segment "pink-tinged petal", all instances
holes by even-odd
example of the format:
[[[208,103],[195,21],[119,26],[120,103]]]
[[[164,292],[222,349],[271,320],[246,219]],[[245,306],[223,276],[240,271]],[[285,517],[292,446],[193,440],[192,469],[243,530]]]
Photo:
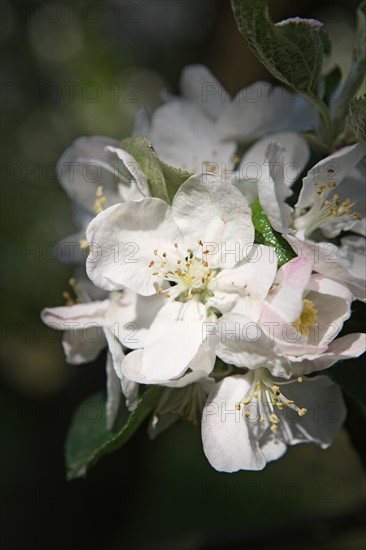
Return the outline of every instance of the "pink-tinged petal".
[[[281,267],[278,272],[278,281],[279,285],[273,294],[269,299],[269,307],[279,314],[287,323],[293,323],[300,315],[303,308],[303,296],[309,282],[312,270],[310,262],[305,257],[299,257],[292,260]],[[272,319],[264,319],[269,321]]]
[[[77,330],[92,326],[103,326],[106,322],[106,316],[109,304],[109,300],[105,300],[101,301],[96,301],[88,303],[78,304],[71,306],[64,306],[52,308],[45,308],[41,313],[41,318],[44,323],[53,328],[59,330]]]
[[[87,231],[87,239],[91,251],[87,260],[87,269],[88,275],[96,286],[110,290],[120,289],[125,286],[144,296],[155,294],[157,286],[162,282],[162,277],[153,276],[154,269],[151,262],[156,261],[156,271],[160,270],[161,257],[153,255],[156,248],[161,256],[163,252],[176,255],[175,243],[183,243],[183,238],[172,218],[171,207],[162,200],[155,198],[146,198],[140,201],[132,201],[114,206],[100,213],[89,225]]]
[[[324,353],[320,355],[304,355],[303,357],[293,358],[295,357],[290,358],[298,373],[300,368],[302,373],[307,374],[316,371],[320,371],[328,368],[337,362],[356,357],[358,357],[366,351],[366,333],[354,333],[336,339],[328,346],[328,350]]]
[[[365,280],[363,276],[364,269],[351,270],[355,263],[362,265],[362,256],[358,256],[351,246],[347,250],[343,250],[332,243],[305,241],[291,235],[283,235],[298,255],[307,259],[312,265],[313,270],[347,285],[355,298],[364,301],[366,300],[366,291]],[[355,260],[355,253],[358,258]]]
[[[292,322],[285,322],[281,313],[273,309],[270,304],[266,303],[262,307],[261,325],[268,341],[270,342],[279,355],[287,356],[292,355],[297,356],[301,356],[305,354],[321,354],[327,350],[328,345],[317,337],[317,332],[313,338],[312,333],[308,336],[303,335],[294,327]]]
[[[270,365],[275,365],[282,360],[277,353],[274,340],[263,331],[259,324],[248,317],[235,313],[229,313],[222,316],[217,323],[213,324],[209,322],[205,328],[205,333],[214,335],[216,355],[226,363],[234,365],[240,368],[242,367],[252,369],[265,366],[270,369]]]
[[[223,183],[218,176],[206,174],[200,174],[191,177],[182,185],[174,198],[172,207],[174,220],[184,235],[186,242],[196,253],[202,257],[202,250],[197,241],[202,241],[205,248],[210,252],[204,256],[211,267],[231,268],[242,260],[249,251],[254,240],[254,229],[251,211],[246,200],[242,194],[230,184]]]
[[[226,378],[216,386],[209,396],[202,415],[202,437],[204,452],[211,465],[218,471],[233,472],[240,470],[260,470],[265,467],[266,461],[259,447],[259,442],[252,436],[250,423],[246,420],[241,411],[236,409],[236,404],[240,402],[249,390],[252,374],[243,376],[231,376]]]

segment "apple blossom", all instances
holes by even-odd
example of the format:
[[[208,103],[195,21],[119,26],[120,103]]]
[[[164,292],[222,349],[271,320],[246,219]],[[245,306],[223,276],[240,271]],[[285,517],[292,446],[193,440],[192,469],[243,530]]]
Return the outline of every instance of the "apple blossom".
[[[132,379],[138,381],[137,372],[141,371],[151,384],[181,377],[188,369],[199,370],[202,352],[207,361],[211,344],[202,340],[202,328],[204,323],[231,309],[239,299],[244,309],[254,315],[272,285],[277,265],[275,254],[267,247],[260,245],[253,246],[254,230],[251,219],[251,212],[243,195],[232,186],[223,183],[212,175],[202,174],[190,178],[181,186],[171,206],[159,199],[147,198],[114,206],[100,213],[88,227],[87,236],[91,251],[87,261],[88,275],[96,285],[111,291],[126,287],[144,296],[159,295],[163,304],[151,325],[142,350],[128,354],[123,367]],[[116,250],[123,251],[134,243],[135,256],[126,260],[126,254],[115,255]],[[214,356],[207,371],[213,368]]]
[[[233,472],[240,470],[262,470],[268,462],[279,459],[286,451],[288,445],[295,445],[301,443],[316,443],[324,449],[330,446],[336,433],[345,420],[346,412],[340,388],[327,377],[319,376],[312,378],[296,378],[286,382],[272,377],[266,368],[261,367],[242,375],[229,376],[217,384],[209,396],[202,415],[202,436],[204,451],[211,465],[218,471]]]
[[[365,254],[365,178],[363,158],[366,153],[366,146],[362,144],[351,145],[340,150],[321,161],[309,171],[303,182],[303,186],[295,209],[288,205],[285,200],[293,194],[283,179],[285,151],[279,144],[273,143],[268,146],[262,176],[258,183],[258,189],[260,202],[274,229],[283,234],[298,255],[307,257],[311,262],[315,271],[340,281],[348,286],[356,298],[365,300],[365,267],[363,259]],[[334,239],[347,230],[362,236],[360,238],[348,237],[341,239],[339,247],[327,241],[331,238]]]
[[[328,368],[339,360],[360,356],[366,350],[366,335],[362,333],[352,334],[335,339],[351,314],[352,295],[346,286],[318,274],[311,274],[311,263],[303,257],[294,259],[280,268],[273,287],[262,306],[259,321],[255,322],[241,310],[239,302],[229,313],[223,315],[218,322],[216,334],[217,341],[216,353],[224,362],[253,370],[264,363],[274,376],[290,377]]]

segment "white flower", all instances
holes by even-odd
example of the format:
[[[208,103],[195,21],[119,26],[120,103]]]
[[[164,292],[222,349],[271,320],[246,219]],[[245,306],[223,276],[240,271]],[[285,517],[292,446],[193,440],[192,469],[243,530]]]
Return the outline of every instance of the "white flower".
[[[366,350],[366,335],[361,333],[350,334],[334,340],[351,314],[352,295],[346,286],[318,274],[311,275],[311,264],[304,258],[296,258],[286,264],[279,270],[274,286],[262,306],[259,322],[255,322],[248,316],[244,316],[239,304],[229,313],[224,315],[218,322],[216,353],[224,362],[253,370],[264,363],[274,376],[290,377],[328,368],[338,361],[361,355]]]
[[[364,165],[361,161],[366,152],[365,144],[357,144],[341,149],[320,162],[310,170],[304,180],[299,199],[294,209],[287,204],[286,200],[292,193],[284,181],[283,175],[285,166],[285,151],[278,143],[273,143],[268,146],[262,177],[258,183],[259,198],[262,206],[274,228],[283,234],[299,256],[306,256],[312,263],[313,269],[318,272],[347,284],[356,298],[365,300],[365,265],[363,260],[365,253],[365,180]],[[346,237],[340,241],[340,247],[326,241],[339,235],[343,232],[351,231],[363,237]]]
[[[183,96],[198,105],[207,115],[216,121],[221,139],[233,139],[240,142],[247,142],[275,132],[294,131],[304,131],[315,127],[317,120],[316,111],[306,98],[279,86],[272,86],[269,82],[261,81],[256,82],[241,90],[231,99],[229,94],[208,69],[201,65],[193,65],[185,68],[182,74],[180,87]]]
[[[284,383],[272,377],[266,368],[260,368],[243,375],[228,376],[216,386],[210,395],[203,411],[202,420],[202,436],[204,451],[210,463],[216,470],[230,472],[241,470],[262,470],[268,462],[279,459],[285,452],[288,446],[303,443],[316,443],[324,449],[330,446],[334,436],[344,421],[346,413],[340,388],[323,375],[313,378],[295,379]]]
[[[308,130],[316,125],[317,116],[315,111],[307,100],[280,87],[274,87],[266,82],[259,82],[239,91],[232,100],[230,95],[207,68],[201,65],[191,65],[183,70],[180,83],[182,97],[168,95],[166,104],[157,109],[150,118],[145,109],[136,119],[134,135],[148,135],[159,157],[169,164],[192,173],[204,172],[229,173],[234,170],[238,159],[234,154],[237,148],[237,142],[251,142],[263,136],[279,132]]]
[[[189,178],[181,187],[175,197],[172,206],[157,198],[148,198],[111,207],[98,215],[90,224],[87,231],[88,242],[93,243],[87,262],[88,275],[96,285],[109,290],[119,289],[124,286],[142,295],[149,296],[158,293],[163,305],[152,324],[145,341],[144,350],[129,354],[124,363],[124,370],[132,377],[140,369],[151,384],[181,377],[188,368],[194,370],[200,367],[198,359],[204,349],[205,362],[209,356],[210,343],[203,341],[203,324],[209,319],[216,319],[216,311],[228,311],[238,299],[244,300],[249,311],[256,309],[252,302],[263,301],[273,281],[276,270],[276,258],[272,258],[269,247],[253,247],[254,230],[251,220],[251,212],[245,199],[233,186],[222,184],[217,178],[204,174]],[[124,252],[116,259],[116,250],[125,251],[133,243],[135,253],[133,261],[125,261]]]
[[[43,322],[52,328],[65,331],[62,342],[67,362],[71,364],[82,364],[95,360],[103,348],[108,347],[106,367],[107,379],[107,419],[110,427],[113,423],[122,394],[126,396],[126,403],[129,409],[133,409],[137,397],[138,385],[125,377],[121,369],[125,356],[123,347],[134,349],[142,346],[152,319],[160,306],[155,297],[143,298],[128,290],[110,293],[106,299],[90,301],[82,283],[72,280],[72,284],[77,294],[84,302],[71,305],[70,297],[68,306],[43,309],[41,316]]]
[[[111,138],[99,136],[78,138],[63,154],[57,164],[57,173],[61,184],[72,201],[74,221],[81,230],[61,241],[61,260],[73,263],[83,262],[83,255],[78,243],[85,238],[85,231],[88,224],[99,211],[105,207],[127,200],[137,200],[149,195],[147,180],[135,159],[125,151],[119,148],[119,143]]]

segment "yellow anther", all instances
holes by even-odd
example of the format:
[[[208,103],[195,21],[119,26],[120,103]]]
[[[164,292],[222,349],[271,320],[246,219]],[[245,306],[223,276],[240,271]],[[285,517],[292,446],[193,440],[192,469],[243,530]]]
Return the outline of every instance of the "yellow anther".
[[[270,426],[272,427],[270,428],[272,432],[274,432],[278,429],[277,425],[274,424]]]
[[[240,411],[241,407],[240,403],[236,403],[235,405],[235,409]]]
[[[303,378],[302,377],[298,377],[297,380],[298,383],[302,383],[303,382]]]
[[[274,424],[275,424],[279,423],[279,419],[276,414],[272,413],[269,418],[270,422]]]
[[[242,401],[242,403],[246,405],[250,403],[251,399],[250,397],[243,397],[241,401]]]
[[[317,318],[317,311],[314,307],[313,301],[305,299],[303,301],[303,308],[302,312],[300,316],[297,320],[292,323],[292,326],[301,334],[305,336],[309,336],[309,327],[314,327],[318,325]]]
[[[306,408],[302,408],[298,411],[298,415],[301,417],[303,416],[307,413],[307,409]]]

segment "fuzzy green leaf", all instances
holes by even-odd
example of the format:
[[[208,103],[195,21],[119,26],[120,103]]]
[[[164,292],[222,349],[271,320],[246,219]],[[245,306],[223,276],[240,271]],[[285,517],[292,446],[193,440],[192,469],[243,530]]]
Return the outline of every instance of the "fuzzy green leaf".
[[[361,98],[356,98],[350,103],[349,112],[349,122],[357,140],[366,142],[366,94]]]
[[[233,9],[238,28],[248,42],[251,49],[260,60],[275,77],[308,97],[316,103],[319,103],[318,97],[319,79],[322,67],[324,48],[324,40],[321,29],[322,25],[319,21],[298,18],[294,18],[275,24],[270,20],[268,7],[266,0],[232,0]]]
[[[174,196],[182,183],[188,179],[191,174],[182,170],[173,167],[163,162],[156,154],[148,138],[139,136],[127,138],[123,140],[121,146],[125,150],[133,156],[146,176],[152,196],[163,200],[169,203],[171,203]]]

